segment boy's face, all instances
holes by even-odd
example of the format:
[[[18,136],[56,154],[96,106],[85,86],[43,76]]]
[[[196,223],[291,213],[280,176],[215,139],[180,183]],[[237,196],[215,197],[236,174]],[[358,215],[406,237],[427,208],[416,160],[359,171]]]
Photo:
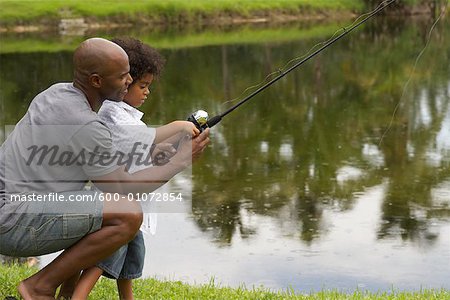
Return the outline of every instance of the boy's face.
[[[143,77],[135,81],[129,86],[128,91],[124,98],[124,102],[136,108],[141,106],[145,101],[150,93],[150,89],[149,88],[154,78],[153,74],[146,73]]]

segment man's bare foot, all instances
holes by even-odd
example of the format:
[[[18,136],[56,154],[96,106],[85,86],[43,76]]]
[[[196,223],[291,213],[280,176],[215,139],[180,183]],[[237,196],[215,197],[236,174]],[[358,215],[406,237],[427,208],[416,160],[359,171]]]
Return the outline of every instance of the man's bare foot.
[[[55,291],[43,290],[36,288],[36,286],[32,284],[30,279],[27,279],[19,283],[18,289],[19,293],[22,297],[25,300],[50,300],[50,299],[54,300],[55,298],[54,297]]]
[[[63,293],[59,292],[55,299],[58,300],[71,300],[72,298],[73,293],[67,294],[69,293]]]
[[[58,300],[68,300],[72,299],[72,294],[69,294],[59,293],[55,299]]]
[[[76,272],[76,273],[64,282],[63,283],[60,288],[59,291],[58,295],[56,297],[57,300],[68,300],[72,299],[72,298],[75,288],[80,276],[80,272]]]

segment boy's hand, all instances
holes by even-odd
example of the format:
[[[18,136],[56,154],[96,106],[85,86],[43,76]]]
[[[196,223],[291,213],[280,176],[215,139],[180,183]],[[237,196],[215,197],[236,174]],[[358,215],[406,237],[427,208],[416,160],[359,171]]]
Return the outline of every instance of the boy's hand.
[[[179,121],[183,132],[184,132],[188,134],[192,137],[195,137],[199,135],[200,133],[199,129],[191,122],[187,121]]]

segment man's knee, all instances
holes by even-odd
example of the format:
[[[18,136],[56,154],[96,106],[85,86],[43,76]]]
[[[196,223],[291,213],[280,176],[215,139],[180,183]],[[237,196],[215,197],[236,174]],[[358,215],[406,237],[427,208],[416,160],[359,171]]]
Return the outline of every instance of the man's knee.
[[[127,197],[122,197],[119,201],[109,202],[105,202],[104,207],[103,222],[103,226],[116,226],[121,235],[126,236],[131,240],[135,235],[139,229],[142,223],[143,217],[142,211],[139,204],[134,201],[128,201]]]
[[[133,239],[138,231],[142,223],[143,217],[142,213],[124,213],[122,214],[118,214],[117,218],[119,219],[120,226],[119,230],[121,235],[122,235],[127,238],[128,241]]]
[[[129,226],[131,231],[135,233],[138,231],[143,221],[143,213],[141,212],[137,212],[135,213],[128,213],[126,217],[128,226]]]
[[[138,231],[141,225],[143,217],[141,213],[105,213],[103,216],[103,222],[102,227],[109,227],[111,231],[112,236],[122,239],[127,242],[133,239]]]

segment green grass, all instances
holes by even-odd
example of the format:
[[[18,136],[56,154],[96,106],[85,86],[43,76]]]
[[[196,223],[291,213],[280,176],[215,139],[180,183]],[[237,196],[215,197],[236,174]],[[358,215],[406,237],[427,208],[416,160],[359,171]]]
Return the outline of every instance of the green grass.
[[[199,285],[190,285],[177,281],[161,281],[153,279],[140,279],[134,281],[134,291],[136,299],[256,299],[316,299],[320,300],[331,299],[377,299],[396,300],[425,299],[429,300],[436,299],[450,299],[450,292],[447,290],[422,290],[414,292],[393,291],[385,292],[373,293],[361,290],[350,293],[344,293],[334,290],[325,290],[315,293],[296,293],[290,289],[282,291],[274,291],[263,287],[247,288],[243,286],[236,288],[223,287],[211,280],[209,284]],[[21,280],[33,274],[38,269],[17,265],[7,266],[0,264],[0,300],[9,295],[18,297],[16,287]],[[118,299],[115,283],[113,280],[102,278],[95,287],[89,298],[90,299]]]
[[[286,11],[296,13],[305,10],[357,10],[363,7],[362,0],[273,0],[269,1],[263,0],[217,0],[213,1],[207,0],[166,0],[162,1],[158,0],[117,1],[93,0],[87,1],[83,0],[0,0],[0,24],[15,24],[53,20],[75,17],[92,17],[100,20],[104,18],[112,18],[116,21],[139,20],[152,19],[170,21],[175,21],[181,18],[190,21],[202,16],[213,16],[219,14],[228,13],[246,16],[254,12],[269,11]]]

